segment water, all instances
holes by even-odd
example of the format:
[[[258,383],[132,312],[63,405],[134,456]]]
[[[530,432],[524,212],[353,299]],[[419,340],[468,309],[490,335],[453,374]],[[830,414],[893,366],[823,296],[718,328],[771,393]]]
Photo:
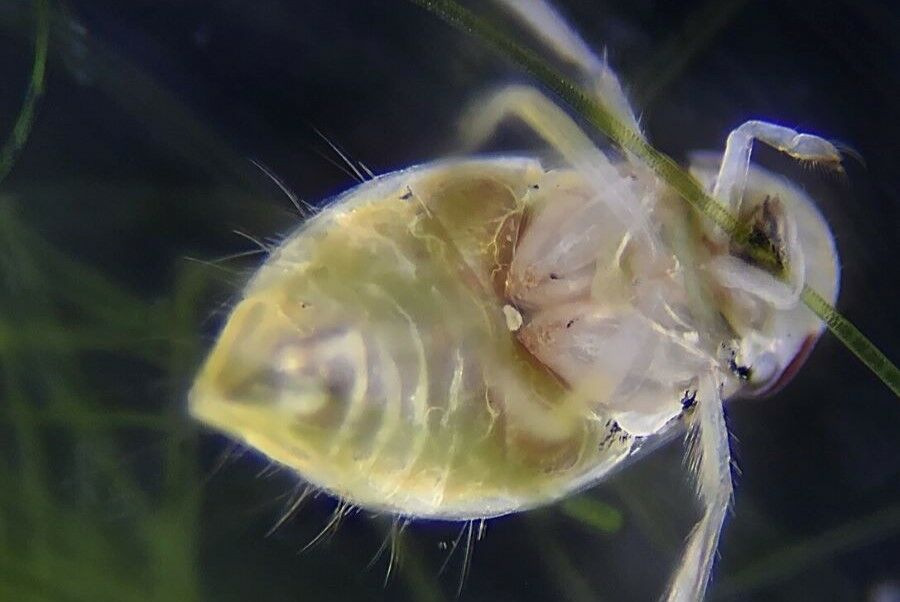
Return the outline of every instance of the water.
[[[0,353],[0,600],[453,600],[463,562],[460,547],[441,576],[436,575],[460,530],[456,525],[414,524],[404,531],[402,563],[384,587],[387,553],[367,569],[383,540],[388,523],[357,512],[317,547],[298,553],[329,521],[334,503],[321,495],[268,537],[297,482],[249,453],[220,462],[230,445],[223,439],[195,428],[182,409],[190,379],[256,257],[208,265],[200,262],[255,249],[233,229],[264,239],[288,232],[297,222],[287,198],[248,159],[265,162],[295,193],[314,203],[353,184],[317,129],[377,174],[456,151],[455,126],[461,107],[494,84],[527,81],[512,67],[417,8],[402,2],[292,2],[270,0],[254,3],[71,2],[54,10],[47,86],[28,142],[0,192],[0,268],[3,272]],[[900,320],[896,314],[900,179],[894,163],[900,154],[898,10],[883,2],[658,3],[644,0],[626,5],[560,2],[588,40],[606,42],[654,144],[677,158],[696,148],[720,148],[729,129],[751,117],[771,119],[846,142],[866,158],[865,168],[849,159],[847,182],[802,170],[763,150],[759,161],[799,179],[818,199],[836,234],[844,272],[839,307],[895,361],[900,355]],[[734,515],[726,528],[711,598],[748,600],[879,599],[898,589],[900,546],[900,403],[836,341],[826,335],[798,379],[774,398],[733,403],[727,412],[739,467]],[[694,516],[676,444],[572,504],[492,521],[478,545],[460,600],[655,600]],[[30,75],[32,23],[30,2],[7,0],[0,8],[0,128],[10,130]],[[522,131],[511,127],[495,142],[495,150],[536,146]]]

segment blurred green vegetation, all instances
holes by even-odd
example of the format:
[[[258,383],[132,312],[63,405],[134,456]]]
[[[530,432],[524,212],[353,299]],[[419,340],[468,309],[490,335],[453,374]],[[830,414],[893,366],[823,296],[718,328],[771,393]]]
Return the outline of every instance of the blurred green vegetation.
[[[200,302],[208,280],[203,271],[188,264],[179,274],[171,298],[152,305],[128,294],[91,268],[63,256],[18,219],[13,198],[0,198],[0,242],[3,286],[0,304],[5,321],[0,347],[3,386],[0,551],[0,588],[10,600],[197,600],[196,528],[200,496],[196,471],[195,434],[176,397],[145,414],[128,408],[127,399],[110,400],[104,383],[92,378],[85,365],[97,362],[115,364],[115,355],[130,354],[146,365],[148,378],[185,379],[184,371],[197,364]],[[149,431],[160,464],[152,486],[147,487],[124,458],[122,446],[137,431]]]
[[[0,600],[194,600],[198,598],[195,530],[200,499],[196,476],[195,433],[186,420],[178,398],[169,399],[153,412],[133,412],[123,400],[109,401],[108,383],[98,382],[86,367],[90,362],[114,365],[119,354],[134,355],[151,373],[182,381],[199,353],[197,334],[201,298],[208,281],[203,272],[190,264],[178,273],[172,294],[164,302],[152,304],[128,293],[94,269],[62,254],[24,222],[18,214],[18,198],[0,194],[0,316],[0,369],[3,400],[0,423]],[[47,0],[35,1],[34,64],[25,98],[11,134],[0,153],[0,180],[5,178],[26,141],[43,87],[49,40],[50,12]],[[158,479],[149,490],[123,459],[121,443],[137,431],[151,431],[161,449]]]

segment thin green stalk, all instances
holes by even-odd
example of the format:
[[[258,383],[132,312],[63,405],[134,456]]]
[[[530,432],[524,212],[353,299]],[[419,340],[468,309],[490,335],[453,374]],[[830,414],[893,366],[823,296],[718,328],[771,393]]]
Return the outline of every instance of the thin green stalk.
[[[842,553],[894,537],[900,532],[900,506],[894,505],[879,510],[867,516],[855,519],[808,539],[799,541],[783,546],[769,555],[746,564],[739,570],[725,578],[714,590],[713,597],[717,599],[746,598],[750,592],[774,584],[810,567],[830,559],[834,559]]]
[[[803,302],[826,324],[827,328],[893,391],[895,395],[900,396],[900,371],[867,337],[833,307],[818,293],[805,285],[800,295]]]
[[[0,562],[0,599],[9,600],[40,600],[64,602],[77,602],[78,599],[70,595],[53,582],[33,573],[28,565],[16,560],[5,560]],[[10,597],[2,596],[6,592]]]
[[[64,332],[68,328],[62,316],[52,310],[55,290],[48,282],[45,266],[30,244],[30,239],[20,237],[24,231],[7,206],[0,209],[0,242],[8,282],[14,283],[3,303],[8,303],[7,312],[23,323],[33,322],[35,315],[45,316],[48,331]],[[12,376],[29,374],[42,391],[41,411],[78,413],[83,399],[91,398],[87,387],[82,384],[83,376],[76,359],[69,354],[61,354],[55,358],[14,346],[0,345],[0,366]],[[150,503],[143,495],[138,483],[122,470],[113,443],[105,437],[98,437],[94,429],[73,421],[68,426],[113,488],[128,500],[135,515],[150,515]],[[47,539],[37,528],[46,529],[51,504],[48,484],[32,475],[47,465],[41,450],[37,408],[14,388],[8,391],[11,410],[18,409],[11,421],[14,430],[27,448],[22,451],[23,462],[36,467],[24,472],[35,481],[31,495],[47,497],[45,517],[38,521],[34,540],[38,543]],[[33,513],[42,506],[32,502],[29,507]],[[150,539],[154,533],[147,531],[145,538]]]
[[[496,26],[466,9],[453,0],[409,0],[415,4],[427,9],[463,32],[474,35],[525,70],[558,96],[589,123],[623,149],[639,158],[693,208],[712,221],[735,241],[748,249],[754,259],[764,264],[771,264],[770,252],[765,249],[768,245],[751,242],[749,228],[740,222],[720,203],[705,192],[699,182],[684,170],[669,156],[656,149],[633,129],[620,121],[603,105],[584,91],[581,86],[561,75],[537,54],[518,43]],[[896,396],[900,397],[900,370],[867,338],[821,296],[806,286],[800,298],[826,325]]]
[[[40,439],[39,426],[34,422],[33,410],[25,392],[25,387],[21,377],[27,370],[20,358],[0,350],[0,372],[4,385],[2,398],[12,423],[19,462],[18,479],[16,489],[26,516],[29,539],[27,547],[18,551],[20,557],[28,560],[38,578],[49,579],[52,574],[49,567],[52,551],[50,530],[48,526],[53,512],[53,504],[50,498],[46,472],[43,468],[46,462]]]
[[[531,534],[531,538],[534,543],[559,589],[560,598],[574,602],[599,602],[603,599],[591,586],[568,556],[555,535],[555,531],[548,523],[546,516],[532,513],[526,519],[526,524]]]
[[[708,0],[705,4],[689,16],[681,29],[665,41],[632,80],[635,99],[645,112],[653,101],[685,71],[692,60],[738,16],[750,0]]]
[[[153,320],[152,309],[148,302],[124,290],[100,271],[58,250],[18,218],[11,203],[5,202],[0,205],[0,218],[4,223],[15,224],[10,226],[16,237],[42,267],[42,271],[48,280],[55,280],[58,297],[75,305],[85,314],[93,317],[102,325],[131,332],[135,330],[149,330]]]
[[[401,531],[396,536],[397,554],[403,580],[408,588],[412,599],[416,602],[446,602],[445,597],[437,584],[437,580],[429,573],[425,566],[423,552],[416,541]]]
[[[70,407],[49,409],[38,409],[33,412],[33,420],[42,428],[53,427],[69,427],[81,431],[90,431],[95,433],[99,431],[119,431],[129,429],[135,429],[167,433],[172,428],[171,421],[147,412],[131,411],[105,410],[99,407],[80,407],[74,408]],[[5,425],[13,422],[9,416],[0,414],[0,425]],[[0,354],[5,353],[4,349]]]
[[[26,142],[32,126],[37,104],[44,90],[50,23],[48,0],[35,0],[35,8],[36,28],[34,46],[34,56],[30,79],[23,103],[11,133],[0,150],[0,183],[4,180],[11,170],[16,158]]]
[[[171,533],[169,537],[158,537],[152,541],[152,553],[156,555],[156,599],[163,601],[176,598],[182,600],[196,600],[200,598],[197,575],[198,563],[196,541],[198,537],[197,529],[200,522],[201,489],[197,485],[199,469],[197,465],[196,432],[184,414],[180,396],[165,412],[164,417],[170,424],[170,432],[163,455],[164,473],[162,507],[156,517],[156,523],[160,531]],[[172,340],[193,339],[190,335],[197,330],[199,301],[205,293],[210,281],[207,273],[190,264],[185,264],[179,272],[166,323],[170,325],[169,335]],[[194,365],[200,352],[196,344],[186,346],[172,345],[170,349],[168,372],[171,379],[180,380]]]
[[[587,526],[607,534],[616,533],[623,527],[623,518],[621,511],[617,508],[597,499],[587,493],[578,496],[567,498],[560,503],[559,510],[565,515]]]

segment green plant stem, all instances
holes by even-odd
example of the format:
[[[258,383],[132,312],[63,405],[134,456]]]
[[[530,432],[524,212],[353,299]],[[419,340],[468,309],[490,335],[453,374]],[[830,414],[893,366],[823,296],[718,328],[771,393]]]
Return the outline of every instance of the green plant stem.
[[[769,555],[747,564],[742,569],[727,577],[715,588],[713,597],[717,599],[734,598],[745,599],[750,592],[775,583],[799,572],[804,569],[827,560],[837,558],[841,553],[893,537],[900,531],[900,506],[894,505],[879,510],[868,516],[852,520],[809,539],[792,543],[780,548]]]
[[[559,599],[569,600],[573,602],[600,602],[604,599],[592,588],[590,584],[573,564],[555,535],[555,530],[549,525],[545,514],[533,514],[526,518],[526,525],[531,533],[531,538],[535,545],[541,552],[541,556],[559,588]]]
[[[34,46],[34,56],[30,79],[23,103],[11,133],[0,150],[0,183],[4,180],[11,170],[16,158],[23,147],[31,130],[37,104],[44,91],[49,38],[50,20],[50,14],[48,0],[35,0],[35,8],[36,28]]]
[[[669,37],[654,53],[648,62],[640,69],[631,82],[637,104],[646,111],[653,101],[685,71],[692,60],[735,19],[749,2],[749,0],[707,0],[701,7],[688,16],[682,28]]]
[[[814,290],[805,285],[800,295],[803,301],[826,325],[833,334],[893,391],[895,395],[900,396],[900,371],[869,339]]]

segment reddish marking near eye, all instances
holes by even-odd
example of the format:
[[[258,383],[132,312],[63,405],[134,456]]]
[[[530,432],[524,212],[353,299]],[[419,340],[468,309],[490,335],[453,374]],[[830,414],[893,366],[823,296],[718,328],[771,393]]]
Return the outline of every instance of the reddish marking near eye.
[[[803,342],[799,350],[785,369],[781,373],[774,383],[760,391],[757,395],[764,396],[773,395],[782,389],[799,371],[810,355],[820,335],[816,334],[814,335],[808,335]]]

